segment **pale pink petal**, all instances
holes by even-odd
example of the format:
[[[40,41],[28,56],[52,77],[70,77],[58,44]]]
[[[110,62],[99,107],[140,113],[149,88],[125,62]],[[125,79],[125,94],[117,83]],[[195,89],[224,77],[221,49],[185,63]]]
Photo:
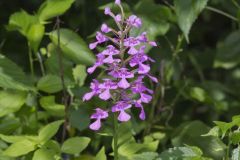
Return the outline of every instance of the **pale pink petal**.
[[[90,75],[91,74],[96,70],[97,66],[95,65],[93,66],[88,68],[87,71]]]
[[[88,92],[90,93],[86,93],[83,97],[83,101],[87,101],[91,99],[94,95],[94,92]]]
[[[98,44],[98,42],[93,42],[95,43],[90,43],[89,46],[90,49],[95,49]]]
[[[150,66],[140,63],[139,66],[139,68],[138,73],[141,74],[145,74],[149,72],[150,70]]]

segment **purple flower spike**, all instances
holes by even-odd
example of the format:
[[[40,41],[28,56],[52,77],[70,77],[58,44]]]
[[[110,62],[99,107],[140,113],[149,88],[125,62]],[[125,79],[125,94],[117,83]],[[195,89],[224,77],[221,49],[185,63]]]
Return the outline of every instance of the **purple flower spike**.
[[[108,77],[100,79],[99,82],[95,79],[91,84],[91,92],[86,93],[83,97],[83,101],[90,100],[93,96],[97,96],[102,100],[111,102],[113,105],[110,111],[113,112],[118,112],[118,120],[121,122],[125,122],[130,120],[131,116],[127,111],[133,105],[140,110],[139,118],[144,121],[146,117],[143,104],[148,104],[152,99],[153,91],[147,88],[144,84],[144,79],[158,83],[158,79],[150,75],[150,64],[155,61],[146,54],[145,49],[148,45],[155,47],[157,43],[148,39],[147,32],[143,32],[137,36],[130,36],[130,31],[134,28],[139,28],[143,25],[141,19],[135,15],[132,15],[125,19],[124,13],[118,14],[112,13],[110,8],[106,6],[104,13],[112,17],[118,29],[113,28],[104,23],[101,25],[101,31],[96,33],[96,41],[89,45],[89,49],[94,49],[101,44],[107,42],[107,46],[103,49],[99,47],[100,53],[97,54],[97,59],[94,65],[88,68],[87,71],[90,74],[94,72],[100,66],[105,69],[106,74],[102,74],[98,77]],[[101,126],[101,120],[108,118],[108,112],[101,109],[97,108],[95,113],[90,117],[95,120],[89,127],[93,130],[99,130]],[[122,12],[121,0],[115,0],[115,4],[119,6]],[[110,35],[105,35],[111,31],[113,36]]]
[[[91,119],[96,119],[95,123],[94,121],[89,127],[91,127],[89,128],[96,131],[100,129],[101,127],[101,119],[106,119],[108,116],[108,112],[103,110],[99,108],[96,108],[96,111],[93,115],[92,113]]]
[[[124,101],[119,101],[117,104],[112,107],[112,112],[120,112],[119,117],[118,115],[118,120],[122,122],[125,122],[127,121],[132,117],[127,113],[124,111],[130,108],[131,108],[132,105],[127,103]]]

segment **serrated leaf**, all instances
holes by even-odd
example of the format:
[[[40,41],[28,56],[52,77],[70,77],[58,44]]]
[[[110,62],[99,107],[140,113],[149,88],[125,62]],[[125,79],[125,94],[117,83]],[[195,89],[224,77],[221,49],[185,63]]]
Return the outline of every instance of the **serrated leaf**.
[[[64,121],[62,120],[58,120],[60,121],[56,121],[49,124],[42,128],[39,133],[39,138],[40,142],[44,143],[51,139],[57,132],[60,126]]]
[[[207,4],[208,0],[174,0],[174,4],[177,17],[178,24],[180,28],[184,34],[187,41],[189,42],[189,40],[188,36],[191,28],[193,24]]]
[[[82,38],[74,32],[68,29],[60,29],[60,47],[64,55],[65,56],[70,59],[74,62],[78,64],[92,65],[95,61],[95,57]],[[56,45],[58,44],[58,35],[56,30],[48,34],[53,43]]]
[[[71,6],[72,4],[75,0],[46,0],[41,6],[38,11],[39,19],[41,23],[45,23],[45,21],[54,17],[61,15],[67,11]]]
[[[54,93],[58,92],[62,90],[62,83],[60,77],[55,75],[47,75],[43,77],[38,81],[37,88],[42,91],[49,93]]]
[[[65,106],[61,104],[57,104],[55,101],[55,97],[53,96],[48,96],[46,97],[42,97],[39,102],[40,102],[40,105],[50,114],[54,116],[64,116],[65,112],[64,113],[65,107]]]
[[[0,117],[4,116],[10,113],[16,112],[17,111],[22,107],[26,100],[27,94],[25,92],[21,91],[12,91],[8,90],[10,91],[0,91]]]
[[[66,140],[63,144],[61,149],[62,151],[62,152],[70,154],[78,154],[82,152],[88,145],[90,141],[90,138],[86,137],[72,137],[74,138],[70,138]]]

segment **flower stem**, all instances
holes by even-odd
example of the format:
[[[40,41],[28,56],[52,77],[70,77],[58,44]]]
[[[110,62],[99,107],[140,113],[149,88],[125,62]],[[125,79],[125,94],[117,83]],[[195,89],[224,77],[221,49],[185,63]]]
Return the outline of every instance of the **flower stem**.
[[[118,123],[117,116],[114,112],[113,116],[114,118],[114,126],[113,139],[114,147],[113,145],[114,155],[114,160],[118,160]]]
[[[33,56],[30,45],[28,42],[28,51],[29,61],[30,67],[31,77],[34,78],[34,67],[33,60]]]

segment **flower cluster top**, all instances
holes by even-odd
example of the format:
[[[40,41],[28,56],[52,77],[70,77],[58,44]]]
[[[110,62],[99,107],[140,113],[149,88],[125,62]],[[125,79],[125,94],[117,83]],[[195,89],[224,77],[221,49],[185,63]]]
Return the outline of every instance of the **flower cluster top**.
[[[122,122],[128,121],[131,117],[127,110],[133,107],[139,108],[140,110],[139,118],[143,120],[145,119],[145,114],[143,106],[143,103],[149,103],[152,98],[153,91],[149,89],[145,86],[143,81],[145,77],[157,83],[157,79],[149,74],[150,68],[149,63],[155,61],[144,53],[146,45],[157,46],[157,44],[153,41],[148,40],[146,31],[135,37],[128,36],[132,28],[139,28],[143,25],[141,19],[135,15],[132,15],[125,19],[125,17],[122,5],[120,0],[115,0],[115,4],[119,6],[121,10],[121,14],[114,15],[109,7],[105,8],[105,15],[111,16],[114,20],[119,31],[116,30],[110,27],[106,24],[102,24],[101,31],[96,33],[96,42],[90,44],[89,48],[93,50],[100,44],[107,44],[106,49],[96,55],[97,59],[94,65],[86,70],[89,74],[93,73],[97,67],[104,66],[106,67],[106,72],[109,78],[105,78],[100,81],[94,79],[91,84],[91,92],[85,94],[82,101],[89,101],[94,95],[105,101],[109,100],[113,103],[111,109],[104,110],[99,107],[96,108],[96,112],[90,118],[96,120],[90,125],[90,129],[95,130],[99,130],[101,126],[101,120],[105,119],[109,116],[108,112],[118,112],[118,120]]]

